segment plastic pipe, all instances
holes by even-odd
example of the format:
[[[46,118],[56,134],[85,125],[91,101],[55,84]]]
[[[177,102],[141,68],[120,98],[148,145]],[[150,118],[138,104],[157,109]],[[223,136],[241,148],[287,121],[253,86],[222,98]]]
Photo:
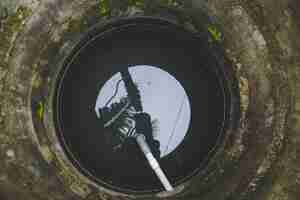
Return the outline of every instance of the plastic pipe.
[[[154,171],[164,187],[166,191],[170,191],[170,192],[174,190],[173,186],[170,183],[165,174],[161,168],[158,162],[153,155],[146,141],[145,136],[141,134],[137,134],[136,139],[138,144],[148,161],[151,167]]]

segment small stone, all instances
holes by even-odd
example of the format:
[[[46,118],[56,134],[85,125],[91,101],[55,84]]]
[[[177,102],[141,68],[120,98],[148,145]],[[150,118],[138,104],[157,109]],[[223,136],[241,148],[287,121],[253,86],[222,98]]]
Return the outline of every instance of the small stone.
[[[264,166],[260,166],[257,171],[257,175],[258,173],[259,175],[262,174],[266,172],[266,168]]]
[[[8,179],[7,174],[2,174],[4,175],[0,175],[0,181],[6,181]]]
[[[28,165],[28,169],[36,178],[40,178],[41,177],[41,173],[39,169],[32,165],[30,165],[29,167]]]
[[[243,13],[243,8],[242,7],[238,7],[233,10],[233,15],[236,16],[241,16]]]
[[[7,157],[11,158],[15,158],[15,152],[13,150],[9,149],[9,151],[8,149],[6,153]]]
[[[255,30],[253,34],[253,37],[255,41],[256,41],[259,46],[260,47],[264,47],[266,46],[266,42],[264,37],[263,36],[260,32],[261,31]]]
[[[53,158],[53,156],[50,150],[47,146],[41,146],[40,150],[44,158],[48,163],[52,162]]]
[[[253,182],[251,182],[249,186],[252,187],[256,187],[257,184]]]
[[[271,115],[267,117],[265,121],[266,127],[271,127],[271,126],[273,122],[274,117],[275,116]]]

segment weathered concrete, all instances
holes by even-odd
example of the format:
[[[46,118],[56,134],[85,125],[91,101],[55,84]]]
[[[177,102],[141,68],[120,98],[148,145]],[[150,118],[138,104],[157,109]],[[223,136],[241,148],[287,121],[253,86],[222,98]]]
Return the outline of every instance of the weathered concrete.
[[[81,32],[97,22],[116,16],[128,16],[139,13],[158,15],[168,7],[188,28],[196,30],[208,21],[200,13],[208,13],[214,23],[205,25],[212,35],[212,45],[219,44],[225,49],[228,65],[234,66],[234,74],[239,81],[241,104],[241,119],[237,128],[232,128],[222,150],[216,156],[206,172],[189,184],[185,184],[185,191],[189,194],[181,194],[175,199],[252,199],[293,200],[300,196],[300,161],[299,156],[300,134],[300,42],[298,38],[300,29],[299,4],[297,0],[213,0],[209,1],[191,0],[181,3],[181,1],[134,1],[80,0],[16,0],[12,1],[1,1],[0,6],[0,156],[0,198],[5,199],[108,199],[130,199],[135,197],[113,193],[97,186],[78,173],[66,158],[55,136],[51,116],[51,105],[52,85],[62,59],[70,50]],[[140,197],[140,199],[155,199],[160,197],[149,197]]]

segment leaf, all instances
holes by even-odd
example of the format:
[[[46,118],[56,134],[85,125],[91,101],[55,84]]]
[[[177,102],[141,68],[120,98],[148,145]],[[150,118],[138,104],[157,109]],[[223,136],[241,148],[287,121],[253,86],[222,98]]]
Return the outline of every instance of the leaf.
[[[222,33],[219,31],[218,30],[215,26],[211,25],[208,27],[208,30],[211,34],[212,38],[216,41],[220,42],[222,39]]]
[[[44,106],[42,102],[39,102],[38,105],[36,113],[38,118],[41,120],[43,119],[44,110]]]

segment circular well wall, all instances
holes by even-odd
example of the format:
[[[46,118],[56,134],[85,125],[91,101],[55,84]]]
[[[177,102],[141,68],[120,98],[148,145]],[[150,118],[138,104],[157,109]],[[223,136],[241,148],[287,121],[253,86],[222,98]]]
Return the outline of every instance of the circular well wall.
[[[225,78],[216,56],[209,47],[208,39],[204,36],[188,32],[181,27],[170,22],[159,19],[141,17],[116,21],[105,25],[97,25],[86,33],[65,61],[57,80],[54,102],[54,116],[57,134],[68,157],[75,167],[86,176],[101,185],[110,189],[127,193],[143,193],[158,192],[163,190],[162,186],[146,161],[135,142],[131,143],[127,149],[115,152],[107,142],[107,137],[110,133],[102,127],[95,112],[96,100],[100,90],[111,77],[125,67],[144,65],[154,66],[168,73],[178,81],[185,90],[191,110],[190,121],[186,134],[178,146],[172,152],[158,160],[173,185],[177,186],[191,178],[204,168],[222,140],[226,130],[230,106],[230,100]]]

